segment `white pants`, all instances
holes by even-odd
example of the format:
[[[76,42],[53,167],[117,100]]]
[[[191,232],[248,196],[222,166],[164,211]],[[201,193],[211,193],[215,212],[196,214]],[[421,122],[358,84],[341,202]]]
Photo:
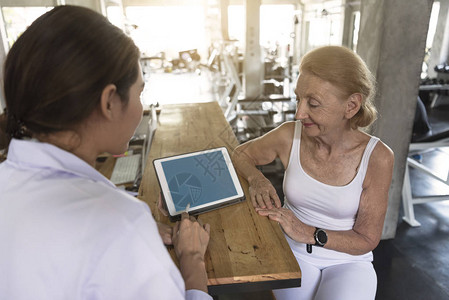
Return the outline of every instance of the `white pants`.
[[[360,300],[374,300],[377,286],[377,277],[372,263],[359,261],[334,264],[329,264],[329,260],[321,265],[312,264],[297,257],[298,262],[301,269],[301,287],[285,289],[272,290],[277,300],[351,300],[355,299]]]

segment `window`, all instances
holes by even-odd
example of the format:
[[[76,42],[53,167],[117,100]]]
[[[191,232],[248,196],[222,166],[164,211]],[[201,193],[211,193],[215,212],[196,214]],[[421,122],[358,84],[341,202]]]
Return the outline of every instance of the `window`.
[[[342,2],[341,0],[336,0],[332,1],[325,1],[319,4],[311,4],[306,6],[305,13],[305,18],[306,22],[309,22],[308,32],[306,32],[307,39],[306,44],[306,52],[315,48],[328,45],[341,45],[342,35],[342,16],[344,12]]]
[[[261,5],[260,10],[260,45],[267,47],[277,44],[280,45],[286,45],[290,43],[294,25],[294,5]],[[229,35],[231,39],[236,39],[240,41],[245,41],[245,13],[243,5],[230,5],[228,8],[228,18],[229,16],[228,27]]]
[[[421,75],[421,79],[424,79],[428,77],[428,73],[433,42],[436,30],[438,19],[439,12],[440,8],[440,2],[436,1],[435,0],[432,7],[428,30],[426,42],[425,53],[424,60],[423,61]]]
[[[180,51],[195,49],[199,51],[201,56],[207,56],[208,41],[206,42],[204,6],[200,5],[184,5],[182,6],[130,6],[126,7],[126,11],[127,21],[133,24],[134,29],[130,31],[130,34],[136,44],[143,53],[150,56],[160,52],[165,52],[168,58],[178,58]]]
[[[7,40],[7,44],[10,48],[17,39],[27,28],[33,21],[46,12],[52,9],[54,7],[2,7],[3,16],[6,35]]]
[[[359,31],[360,27],[360,11],[355,11],[357,12],[353,12],[352,17],[352,32],[351,47],[356,53],[357,48]]]
[[[124,28],[123,20],[124,18],[121,7],[119,6],[113,6],[111,5],[106,8],[107,17],[110,22],[114,25],[122,29]]]
[[[434,2],[432,7],[431,14],[428,31],[426,42],[426,46],[427,48],[431,48],[432,46],[434,37],[436,30],[438,18],[440,7],[440,2],[436,1],[437,2]]]
[[[233,40],[245,41],[245,18],[244,9],[243,5],[229,5],[228,8],[228,31],[229,37],[232,41]]]

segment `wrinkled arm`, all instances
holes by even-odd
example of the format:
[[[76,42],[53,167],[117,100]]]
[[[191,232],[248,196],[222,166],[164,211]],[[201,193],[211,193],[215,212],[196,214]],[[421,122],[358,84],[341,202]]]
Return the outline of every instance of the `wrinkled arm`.
[[[335,250],[355,255],[359,255],[364,254],[376,248],[381,238],[385,216],[388,204],[388,195],[393,173],[394,157],[393,152],[383,143],[379,142],[376,146],[371,156],[364,182],[358,211],[353,229],[348,231],[334,232],[328,232],[329,239],[326,248]]]
[[[290,131],[293,129],[292,124],[285,124],[256,139],[245,143],[237,147],[232,154],[232,159],[236,168],[238,173],[248,181],[249,185],[250,198],[254,207],[268,208],[272,208],[274,203],[275,207],[280,207],[281,203],[275,189],[268,179],[258,170],[256,166],[261,165],[265,165],[270,163],[290,149],[286,144],[288,144]]]

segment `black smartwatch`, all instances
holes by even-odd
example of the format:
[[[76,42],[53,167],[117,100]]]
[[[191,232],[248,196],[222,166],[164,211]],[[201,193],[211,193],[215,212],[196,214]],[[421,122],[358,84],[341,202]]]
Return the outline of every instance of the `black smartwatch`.
[[[328,240],[328,236],[325,230],[320,228],[316,228],[314,234],[315,244],[313,245],[317,246],[324,247]]]

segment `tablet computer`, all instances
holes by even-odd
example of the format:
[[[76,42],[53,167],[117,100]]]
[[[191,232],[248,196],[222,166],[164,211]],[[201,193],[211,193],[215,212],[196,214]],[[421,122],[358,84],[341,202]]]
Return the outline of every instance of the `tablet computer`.
[[[161,189],[162,198],[171,220],[172,221],[179,219],[182,213],[186,211],[192,215],[198,214],[243,201],[245,196],[234,168],[228,152],[225,147],[206,150],[156,159],[153,162],[156,173]]]

